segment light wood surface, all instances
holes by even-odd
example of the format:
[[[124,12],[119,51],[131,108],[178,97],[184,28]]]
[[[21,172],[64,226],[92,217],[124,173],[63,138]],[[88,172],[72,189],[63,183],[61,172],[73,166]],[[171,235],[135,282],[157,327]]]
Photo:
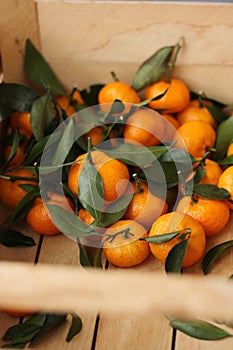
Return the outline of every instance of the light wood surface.
[[[74,83],[83,88],[90,84],[111,81],[110,71],[115,71],[119,78],[131,84],[133,75],[140,64],[158,49],[163,46],[175,44],[182,35],[185,39],[185,43],[179,55],[177,62],[177,69],[174,74],[185,80],[194,91],[204,90],[207,95],[228,102],[232,102],[232,95],[233,85],[230,71],[232,67],[233,47],[229,44],[233,38],[232,4],[186,3],[179,3],[152,1],[146,3],[139,1],[102,1],[98,2],[88,1],[75,2],[63,1],[37,1],[42,50],[45,56],[61,79],[69,89]],[[229,86],[222,90],[218,86]]]
[[[182,3],[153,1],[87,1],[41,0],[0,0],[0,50],[5,82],[26,82],[23,65],[25,39],[30,38],[37,47],[42,49],[43,54],[68,89],[75,85],[83,89],[90,84],[111,81],[110,71],[115,71],[119,78],[130,83],[140,63],[162,46],[175,44],[180,36],[185,36],[185,44],[180,53],[174,73],[178,77],[183,78],[193,91],[204,91],[208,96],[228,103],[232,102],[233,79],[233,48],[231,44],[233,33],[233,23],[232,19],[233,5],[229,3]],[[76,349],[89,350],[128,350],[147,349],[170,350],[172,342],[172,330],[168,325],[168,321],[160,314],[132,314],[128,308],[133,304],[123,304],[126,315],[103,309],[100,316],[96,339],[92,347],[97,310],[92,307],[87,312],[84,299],[77,312],[82,318],[84,326],[82,332],[68,344],[64,341],[70,321],[50,333],[39,343],[34,346],[38,350],[72,350]],[[63,268],[67,271],[64,278],[68,278],[70,273],[79,274],[78,250],[76,245],[63,236],[45,238],[40,251],[38,267],[50,267],[52,272],[49,276],[57,281]],[[199,341],[177,332],[174,350],[232,350],[232,339],[215,342]],[[130,279],[137,272],[145,282],[149,273],[148,283],[155,288],[149,291],[156,296],[162,287],[156,277],[159,272],[164,275],[164,267],[151,256],[143,265],[128,271],[123,271]],[[3,261],[33,263],[38,246],[30,248],[7,248],[0,246],[1,268]],[[223,276],[225,280],[232,274],[233,256],[231,247],[215,263],[208,278]],[[216,244],[232,238],[233,217],[221,234],[208,240],[208,249]],[[18,318],[12,317],[0,311],[0,338],[9,326],[18,322]],[[184,276],[202,276],[201,262],[191,268],[185,269]],[[210,298],[206,287],[202,283],[199,290],[196,285],[192,288],[191,297],[197,295]],[[39,237],[29,229],[27,225],[21,223],[15,227],[32,236],[38,244]],[[53,299],[56,294],[50,295],[51,299],[65,306],[64,293],[72,292],[67,287],[57,300]],[[14,293],[14,285],[26,286],[20,283],[13,283],[10,275],[5,275],[10,290]],[[102,285],[88,280],[92,292]],[[52,282],[51,278],[42,276],[44,277],[34,283]],[[113,276],[119,269],[110,267],[107,273]],[[72,287],[77,286],[77,282],[74,277],[69,283]],[[216,307],[223,305],[222,298],[217,298]],[[101,302],[98,298],[92,298],[93,305]],[[190,295],[186,293],[187,305],[194,307],[188,300]],[[105,295],[110,307],[116,306]],[[133,302],[138,306],[141,295]],[[201,307],[209,309],[208,304],[203,303]],[[1,280],[0,292],[5,284]],[[33,283],[34,274],[28,283]],[[175,304],[171,297],[171,303],[168,307]],[[64,289],[64,283],[57,284]],[[110,289],[107,284],[105,294]],[[5,215],[1,208],[1,216]],[[180,293],[186,292],[181,288]],[[122,296],[121,302],[125,301]]]

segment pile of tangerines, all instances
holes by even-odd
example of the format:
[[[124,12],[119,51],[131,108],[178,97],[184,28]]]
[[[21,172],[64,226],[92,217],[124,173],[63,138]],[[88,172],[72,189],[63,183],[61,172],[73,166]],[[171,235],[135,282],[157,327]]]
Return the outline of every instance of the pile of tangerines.
[[[95,168],[102,180],[104,204],[102,210],[118,199],[131,193],[132,197],[121,217],[102,231],[101,243],[106,259],[111,263],[120,267],[130,267],[142,263],[151,253],[164,264],[169,253],[179,242],[188,239],[188,244],[183,261],[182,267],[191,266],[201,259],[205,252],[206,238],[220,233],[230,219],[230,212],[233,208],[233,165],[222,166],[213,158],[218,124],[208,108],[213,103],[207,98],[191,98],[191,91],[184,81],[173,77],[168,81],[163,78],[148,85],[140,94],[123,81],[115,81],[105,84],[98,92],[97,103],[108,106],[116,101],[121,101],[124,107],[121,113],[116,114],[115,118],[123,118],[127,121],[121,128],[113,126],[107,134],[105,126],[95,126],[84,135],[85,142],[93,147],[74,154],[67,172],[67,192],[65,197],[52,191],[46,193],[47,201],[42,200],[37,190],[25,216],[28,225],[38,234],[53,235],[61,233],[60,229],[55,224],[47,208],[47,204],[54,204],[75,215],[89,227],[95,228],[95,218],[79,200],[79,180],[86,163],[90,162]],[[118,147],[119,137],[126,143],[146,147],[160,146],[163,141],[173,148],[186,150],[195,161],[191,173],[183,179],[186,184],[197,175],[199,168],[203,170],[199,183],[210,184],[228,191],[229,195],[227,199],[211,199],[185,192],[185,185],[175,185],[180,200],[176,206],[166,198],[161,198],[150,190],[146,181],[137,174],[138,169],[110,156],[97,146],[104,140],[110,140],[112,149]],[[12,155],[12,146],[10,136],[4,152],[6,164],[0,176],[0,201],[9,208],[15,209],[28,193],[26,185],[31,185],[30,189],[38,187],[38,170],[40,166],[40,154],[29,166],[25,164],[28,146],[33,135],[30,119],[30,111],[26,112],[17,111],[9,118],[8,134],[18,133],[21,138],[16,152]],[[60,111],[68,119],[77,112],[77,106],[81,107],[86,104],[77,89],[72,95],[60,96],[55,98],[54,119],[60,119]],[[230,143],[225,156],[233,155],[233,143]],[[146,108],[138,108],[142,100],[147,101]],[[133,110],[128,108],[128,104],[136,106]],[[153,238],[161,235],[159,243]],[[172,124],[172,129],[167,128],[167,123]],[[157,113],[162,117],[156,119]],[[156,100],[152,98],[162,96]]]

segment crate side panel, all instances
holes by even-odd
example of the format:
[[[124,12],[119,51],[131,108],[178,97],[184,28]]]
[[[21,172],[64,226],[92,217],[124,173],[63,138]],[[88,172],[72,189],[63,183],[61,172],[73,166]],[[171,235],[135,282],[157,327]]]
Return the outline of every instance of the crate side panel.
[[[71,322],[71,317],[68,317],[66,322],[57,329],[55,329],[44,336],[38,343],[34,344],[34,348],[40,350],[64,350],[62,349],[71,350],[76,350],[77,348],[84,349],[91,349],[92,340],[93,336],[96,318],[96,312],[90,313],[80,312],[77,309],[77,314],[81,317],[83,325],[81,332],[69,343],[66,342],[66,338]],[[77,243],[63,235],[50,236],[45,236],[43,242],[38,263],[41,264],[45,263],[50,264],[80,266],[79,259],[79,249]]]
[[[233,345],[233,341],[232,337],[219,341],[208,341],[198,340],[187,336],[180,332],[177,332],[176,341],[176,345],[175,350],[184,350],[188,348],[195,350],[205,350],[209,349],[218,350],[224,349],[228,350],[232,349]],[[224,276],[228,278],[232,275],[233,257],[233,249],[229,248],[223,253],[217,259],[212,266],[209,275],[219,275]],[[207,251],[213,247],[219,244],[233,239],[233,213],[231,213],[230,219],[228,223],[222,231],[218,234],[207,239]],[[201,266],[202,261],[192,267],[185,269],[185,273],[194,274],[203,274]],[[232,334],[232,329],[227,329],[225,326],[225,329]],[[208,278],[208,274],[207,276],[203,278]],[[224,314],[223,317],[224,320]]]
[[[216,76],[222,76],[221,86],[226,86],[225,100],[230,100],[230,93],[226,92],[233,89],[231,76],[225,74],[227,67],[232,73],[233,65],[233,49],[229,44],[233,35],[232,11],[232,4],[188,4],[182,3],[176,4],[151,2],[124,2],[120,3],[116,2],[104,3],[100,2],[60,3],[38,2],[38,8],[39,20],[43,53],[61,79],[70,88],[74,83],[84,87],[89,84],[111,80],[110,71],[114,70],[121,79],[130,83],[135,72],[139,65],[160,47],[175,44],[180,36],[185,36],[185,43],[178,57],[177,64],[180,76],[185,79],[195,81],[195,88],[200,82],[200,88],[210,95],[215,95],[212,78],[216,69]],[[193,78],[193,66],[199,73],[197,78]],[[205,77],[206,70],[210,75]]]
[[[139,350],[144,348],[148,350],[159,349],[170,349],[172,342],[172,328],[169,326],[168,321],[164,316],[152,311],[146,315],[129,315],[125,314],[119,315],[114,315],[100,314],[100,318],[98,331],[95,350],[108,349],[114,344],[114,350],[129,349]],[[157,260],[150,256],[146,261],[138,266],[127,269],[129,273],[132,271],[140,271],[141,273],[151,271],[151,278],[153,278],[153,273],[163,270],[163,265]],[[114,269],[119,269],[111,265],[109,267],[109,272]],[[160,291],[155,291],[155,295]]]
[[[4,78],[5,82],[26,82],[24,67],[23,63],[24,59],[25,42],[27,38],[30,38],[37,47],[40,48],[39,34],[37,18],[36,5],[33,0],[17,0],[19,1],[10,0],[6,1],[0,0],[0,5],[1,9],[0,14],[0,48]]]

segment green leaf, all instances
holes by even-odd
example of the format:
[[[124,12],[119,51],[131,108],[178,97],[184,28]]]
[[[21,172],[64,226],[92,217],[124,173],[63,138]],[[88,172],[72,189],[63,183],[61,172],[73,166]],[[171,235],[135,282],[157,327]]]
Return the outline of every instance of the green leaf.
[[[90,158],[92,154],[88,153],[84,166],[79,176],[78,187],[79,199],[84,208],[94,217],[97,222],[99,222],[102,208],[104,203],[103,196],[104,196],[103,183],[101,176],[95,167],[92,163]]]
[[[92,106],[98,104],[98,96],[99,92],[104,85],[105,84],[93,84],[95,85],[90,85],[88,89],[86,89],[79,91],[83,100],[85,101],[87,105]]]
[[[5,228],[1,227],[3,228],[0,228],[0,243],[8,247],[28,247],[36,245],[35,241],[29,236],[27,236],[16,230]]]
[[[224,158],[225,155],[227,151],[228,146],[229,146],[233,139],[233,116],[232,116],[220,123],[217,129],[216,142],[215,146],[216,150],[215,154],[214,155],[214,159],[220,160],[220,159]]]
[[[200,339],[203,340],[217,340],[232,336],[231,334],[224,330],[216,326],[205,321],[199,320],[172,320],[170,323],[171,326],[176,329],[194,338]]]
[[[194,184],[199,184],[204,177],[205,177],[206,173],[206,169],[201,167],[199,167],[194,171],[196,171],[195,175],[193,181],[194,179]]]
[[[39,87],[43,89],[50,90],[52,94],[59,95],[64,95],[66,94],[65,90],[61,84],[50,66],[41,54],[35,47],[32,42],[28,39],[26,42],[25,62],[25,67],[27,74],[32,82]]]
[[[46,144],[47,143],[49,138],[50,138],[50,135],[47,135],[39,141],[38,141],[33,145],[25,159],[24,162],[27,165],[34,163],[34,162],[37,158],[39,156],[42,154]]]
[[[0,84],[0,104],[6,105],[8,107],[15,110],[16,111],[30,111],[33,103],[39,96],[37,92],[36,92],[32,89],[22,84],[12,83],[3,83],[5,84]]]
[[[60,231],[67,235],[76,238],[86,237],[92,233],[95,230],[89,231],[87,225],[79,219],[78,218],[74,213],[71,213],[60,207],[56,205],[48,204],[47,203],[47,207],[55,225],[59,228]]]
[[[53,329],[65,321],[68,315],[64,314],[43,313],[39,313],[44,317],[45,317],[45,320],[40,330],[32,340],[31,345],[39,338],[43,337],[43,335],[50,331],[52,329]]]
[[[8,217],[4,220],[4,224],[8,224],[21,220],[26,217],[27,214],[31,208],[33,204],[35,199],[35,195],[37,194],[39,189],[38,188],[34,189],[26,194],[20,201],[17,206],[16,206]]]
[[[36,100],[35,101],[32,106],[31,113],[30,121],[32,129],[33,134],[38,142],[40,140],[44,137],[46,127],[47,127],[52,120],[54,115],[52,105],[52,97],[50,93],[47,93],[47,94],[43,96]]]
[[[115,159],[121,160],[123,162],[129,165],[133,165],[142,166],[152,163],[155,159],[157,159],[163,154],[169,150],[169,146],[158,146],[144,147],[135,145],[128,143],[124,143],[112,149],[103,149],[103,151],[111,157]]]
[[[0,120],[2,121],[10,117],[15,111],[14,109],[9,106],[8,106],[1,101],[1,97],[0,99]]]
[[[218,164],[222,166],[228,165],[232,165],[233,163],[233,154],[230,155],[223,159],[218,161]]]
[[[170,251],[166,259],[165,264],[165,269],[167,273],[181,273],[182,269],[182,266],[184,258],[188,245],[188,239],[184,239],[173,247]]]
[[[21,140],[22,140],[22,136],[18,131],[17,129],[14,133],[14,135],[11,151],[7,160],[8,163],[15,155],[17,151]]]
[[[89,259],[87,252],[85,248],[79,241],[78,239],[79,253],[79,259],[81,266],[86,267],[91,267],[92,265]]]
[[[71,341],[74,337],[75,336],[81,331],[83,324],[82,326],[82,321],[80,317],[78,315],[72,314],[72,322],[67,335],[66,340],[67,342]]]
[[[208,274],[211,267],[215,260],[228,248],[233,246],[233,240],[229,240],[229,241],[224,242],[212,248],[206,253],[202,262],[202,269],[205,275]]]
[[[223,188],[219,188],[218,186],[210,184],[195,184],[193,188],[193,193],[199,196],[199,197],[211,199],[216,200],[224,200],[228,199],[230,195],[228,191],[227,190]]]
[[[226,117],[226,116],[223,111],[222,108],[221,108],[216,105],[210,105],[204,104],[204,105],[206,108],[210,113],[214,119],[218,126],[224,119],[225,121]]]
[[[114,223],[120,219],[122,218],[126,211],[130,202],[131,202],[133,196],[133,192],[132,194],[126,195],[121,197],[117,200],[114,201],[107,206],[106,211],[101,211],[98,216],[98,221],[96,221],[96,225],[100,226],[101,227],[106,227]]]
[[[141,238],[138,240],[144,240],[148,242],[148,243],[157,244],[158,244],[170,241],[171,240],[177,236],[182,232],[180,231],[173,231],[175,232],[170,232],[165,234],[153,236]]]
[[[103,248],[98,248],[95,255],[94,256],[93,266],[99,268],[103,268],[102,263],[102,256]]]
[[[68,120],[68,122],[64,130],[64,131],[61,135],[59,142],[55,142],[54,147],[55,145],[55,152],[52,159],[51,164],[52,165],[56,165],[63,164],[63,163],[71,148],[74,142],[74,122],[72,118]]]
[[[174,46],[169,46],[161,48],[157,51],[149,58],[144,62],[141,64],[135,75],[133,79],[132,87],[137,91],[141,90],[147,86],[155,82],[156,82],[164,76],[166,72],[170,58],[174,48]]]
[[[3,337],[3,340],[10,341],[18,343],[26,343],[32,339],[40,330],[42,327],[44,323],[46,318],[44,314],[38,313],[36,313],[29,318],[25,321],[23,323],[11,326],[6,332]]]

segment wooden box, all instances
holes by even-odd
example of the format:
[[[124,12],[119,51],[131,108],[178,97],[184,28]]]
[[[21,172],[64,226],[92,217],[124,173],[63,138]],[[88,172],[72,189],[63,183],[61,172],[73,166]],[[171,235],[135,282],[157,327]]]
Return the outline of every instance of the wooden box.
[[[28,0],[0,0],[0,60],[5,82],[26,82],[23,64],[25,41],[29,37],[51,65],[59,78],[69,89],[74,85],[83,88],[95,83],[104,83],[111,80],[110,71],[115,71],[120,78],[129,84],[140,63],[161,47],[175,43],[182,35],[185,39],[185,44],[179,55],[174,74],[185,80],[192,90],[205,92],[208,97],[232,104],[233,78],[233,48],[232,44],[233,30],[233,3],[170,2],[154,1],[128,1]],[[67,349],[100,350],[111,349],[115,350],[136,349],[178,350],[233,349],[232,338],[213,342],[193,339],[179,332],[175,334],[165,317],[155,312],[128,312],[134,308],[125,306],[127,312],[119,313],[115,311],[107,312],[107,308],[99,313],[93,308],[86,306],[80,312],[83,322],[83,328],[80,334],[69,343],[64,340],[69,325],[69,321],[42,339],[34,349],[63,350]],[[62,272],[61,267],[79,267],[78,247],[74,242],[63,236],[47,237],[41,239],[24,224],[20,223],[16,226],[36,240],[38,246],[31,248],[7,248],[0,245],[0,259],[2,264],[6,261],[18,262],[14,267],[19,276],[22,266],[19,262],[49,264],[49,273],[53,276]],[[144,276],[148,279],[147,273],[151,274],[151,288],[158,273],[163,273],[163,266],[152,257],[139,267],[122,271],[122,275],[139,272],[142,285]],[[221,275],[227,278],[232,274],[233,259],[232,250],[228,250],[216,263],[211,271],[211,276]],[[232,218],[222,233],[208,240],[208,248],[224,241],[232,239],[233,225]],[[0,312],[0,337],[10,325],[18,322],[16,318]],[[200,263],[185,270],[185,275],[202,275]],[[19,284],[26,289],[26,280],[12,280],[12,290]],[[158,297],[160,290],[150,290],[148,294]],[[191,298],[181,290],[182,299]],[[1,208],[1,216],[5,216],[5,209]],[[13,273],[9,269],[8,282]],[[1,281],[0,290],[6,286]],[[116,268],[110,267],[113,274]],[[112,289],[106,284],[107,291]],[[191,287],[194,295],[195,286]],[[60,304],[65,303],[61,297]],[[7,276],[3,277],[3,281],[7,280]],[[172,300],[167,303],[172,304]]]

